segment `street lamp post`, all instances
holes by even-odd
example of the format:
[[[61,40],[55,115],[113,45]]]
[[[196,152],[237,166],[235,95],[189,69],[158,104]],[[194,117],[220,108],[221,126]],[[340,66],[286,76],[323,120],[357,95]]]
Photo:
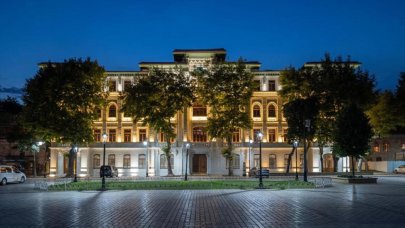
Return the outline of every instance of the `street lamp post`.
[[[298,145],[298,141],[296,140],[294,140],[293,145],[293,146],[295,150],[295,164],[296,162],[295,166],[296,164],[295,172],[296,176],[295,174],[295,180],[299,180],[298,175],[298,164],[297,166],[298,162],[297,163],[298,159],[298,148],[297,150]]]
[[[105,166],[105,160],[106,146],[107,134],[105,133],[104,132],[102,136],[103,138],[103,160],[102,177],[102,184],[101,189],[102,191],[106,190],[105,183],[105,174],[104,170]]]
[[[36,143],[36,147],[37,148],[33,147],[35,149],[31,151],[33,151],[34,163],[34,167],[33,165],[34,171],[34,177],[38,176],[37,175],[37,171],[36,173],[37,169],[36,160],[36,153],[40,151],[40,146],[44,144],[42,143],[44,142],[40,141]]]
[[[73,182],[77,182],[77,153],[78,149],[76,145],[73,149],[75,154],[74,159],[74,171],[73,169],[74,173],[74,178]]]
[[[259,141],[259,184],[258,188],[261,189],[263,189],[263,185],[262,172],[262,143],[263,133],[261,132],[260,131],[257,135],[257,137]]]
[[[310,122],[312,122],[308,119],[305,120],[304,133],[304,181],[307,182],[308,182],[307,175],[308,171],[307,156],[308,151],[307,150],[307,129],[309,132],[310,128]]]
[[[146,150],[146,158],[145,156],[146,160],[145,158],[146,162],[145,161],[146,164],[146,177],[148,177],[148,150],[147,145],[148,145],[147,141],[143,141],[143,145],[145,146]]]
[[[189,143],[186,143],[186,161],[185,170],[186,168],[185,173],[185,179],[183,180],[187,181],[188,179],[187,180],[188,166],[188,152],[190,145]]]
[[[249,151],[248,158],[249,170],[248,171],[250,177],[251,163],[251,149],[253,141],[254,140],[249,139]]]

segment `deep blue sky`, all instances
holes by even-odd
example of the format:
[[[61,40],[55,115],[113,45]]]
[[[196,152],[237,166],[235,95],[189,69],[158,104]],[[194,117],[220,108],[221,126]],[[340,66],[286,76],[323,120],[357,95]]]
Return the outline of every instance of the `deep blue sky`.
[[[228,59],[235,60],[241,56],[249,60],[259,60],[262,64],[262,69],[282,69],[290,65],[298,67],[307,61],[319,61],[327,51],[334,57],[339,55],[343,57],[350,55],[352,59],[363,63],[363,68],[376,76],[378,88],[385,89],[394,89],[400,72],[405,70],[405,0],[350,0],[244,1],[236,1],[206,0],[202,1],[184,0],[111,1],[45,0],[0,0],[0,85],[4,87],[23,87],[26,78],[32,77],[37,72],[37,63],[44,61],[60,61],[72,57],[90,57],[97,60],[108,70],[137,70],[139,61],[172,61],[172,50],[178,48],[225,48],[228,52]]]

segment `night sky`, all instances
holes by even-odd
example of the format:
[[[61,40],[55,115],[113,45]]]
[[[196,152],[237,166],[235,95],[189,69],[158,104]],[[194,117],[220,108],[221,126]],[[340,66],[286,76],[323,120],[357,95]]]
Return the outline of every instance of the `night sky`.
[[[90,57],[96,60],[108,70],[138,70],[139,61],[172,61],[172,49],[215,48],[226,48],[229,60],[235,60],[240,57],[250,60],[260,61],[263,69],[281,70],[288,66],[301,67],[306,61],[319,61],[327,51],[334,57],[339,55],[343,57],[350,55],[352,60],[363,62],[362,68],[375,75],[378,89],[394,89],[401,71],[405,71],[405,0],[347,0],[253,1],[236,1],[206,0],[202,1],[182,0],[113,1],[45,0],[0,0],[0,86],[5,87],[23,87],[26,79],[35,75],[38,62],[49,61],[60,61],[73,57]]]

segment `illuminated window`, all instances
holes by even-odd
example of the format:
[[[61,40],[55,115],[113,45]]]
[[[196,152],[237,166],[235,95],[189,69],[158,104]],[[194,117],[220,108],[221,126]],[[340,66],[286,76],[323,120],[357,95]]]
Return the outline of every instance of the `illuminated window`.
[[[240,134],[239,129],[234,129],[232,137],[232,142],[236,142],[234,143],[240,142]]]
[[[124,129],[124,142],[131,142],[131,129]]]
[[[383,150],[384,152],[388,152],[389,150],[389,144],[388,143],[384,143],[383,146]]]
[[[139,129],[139,142],[142,142],[147,141],[147,136],[146,138],[147,132],[146,134],[146,129]]]
[[[283,142],[288,142],[288,128],[284,128],[283,131]]]
[[[253,108],[253,117],[255,117],[260,118],[261,116],[261,110],[259,105],[254,105]]]
[[[269,157],[269,168],[272,169],[276,169],[277,165],[276,160],[276,155],[274,154],[270,154]]]
[[[373,148],[373,152],[376,153],[380,152],[379,144],[377,143],[375,144],[374,144]]]
[[[123,158],[123,168],[130,168],[131,164],[131,156],[129,154],[125,154]]]
[[[115,92],[116,90],[116,81],[114,80],[110,80],[108,86],[109,84],[109,91],[111,92]]]
[[[99,129],[95,129],[93,133],[94,141],[99,142],[101,141],[101,130]]]
[[[108,165],[113,166],[115,166],[115,155],[113,154],[109,154],[108,157]]]
[[[138,158],[138,165],[140,169],[145,169],[146,167],[146,158],[145,154],[140,154]]]
[[[259,142],[260,141],[258,137],[258,135],[261,131],[261,129],[253,129],[253,133],[254,139],[255,142]]]
[[[207,140],[207,135],[205,131],[205,128],[199,127],[194,127],[193,130],[193,142],[206,142]]]
[[[117,113],[116,111],[116,107],[113,103],[109,108],[109,117],[112,118],[116,117]]]
[[[158,142],[166,142],[166,138],[163,132],[160,132],[158,140],[160,141]],[[176,140],[174,138],[170,138],[170,142],[172,143]]]
[[[168,169],[168,166],[167,159],[166,155],[162,154],[161,156],[160,154],[160,169]],[[171,168],[174,169],[174,157],[172,153],[170,156],[170,158]]]
[[[116,140],[116,130],[114,129],[109,129],[108,138],[109,136],[109,142],[115,142]]]
[[[232,165],[233,169],[240,169],[240,155],[237,154],[233,154],[233,156]]]
[[[270,80],[269,79],[268,84],[269,91],[276,91],[276,84],[275,80]]]
[[[194,104],[193,107],[193,116],[207,116],[207,110],[206,106],[204,106],[200,104]]]
[[[98,154],[94,154],[93,157],[93,168],[100,168],[100,155]]]
[[[268,138],[270,143],[276,142],[276,129],[269,129],[268,132]]]
[[[276,118],[276,109],[275,105],[271,104],[268,106],[268,117],[275,118]]]

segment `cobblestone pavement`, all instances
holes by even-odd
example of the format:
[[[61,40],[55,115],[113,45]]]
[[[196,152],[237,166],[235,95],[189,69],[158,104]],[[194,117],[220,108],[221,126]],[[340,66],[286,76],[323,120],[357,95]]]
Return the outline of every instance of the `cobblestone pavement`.
[[[88,192],[26,192],[22,191],[10,192],[5,189],[14,185],[0,186],[0,227],[315,227],[405,227],[405,176],[400,177],[379,177],[379,184],[355,185],[333,183],[333,187],[320,189],[300,190],[159,190]]]

